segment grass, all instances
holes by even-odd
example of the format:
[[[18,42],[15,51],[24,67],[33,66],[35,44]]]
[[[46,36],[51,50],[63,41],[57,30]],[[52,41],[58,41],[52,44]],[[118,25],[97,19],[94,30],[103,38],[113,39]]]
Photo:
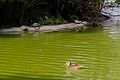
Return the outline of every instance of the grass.
[[[39,23],[46,25],[61,24],[65,23],[69,23],[60,16],[56,17],[52,16],[52,17],[45,16],[41,18],[40,19]]]

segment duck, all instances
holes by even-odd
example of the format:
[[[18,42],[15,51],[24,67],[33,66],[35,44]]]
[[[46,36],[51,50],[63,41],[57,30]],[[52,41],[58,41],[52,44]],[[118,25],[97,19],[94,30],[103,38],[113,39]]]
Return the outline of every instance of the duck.
[[[72,61],[68,61],[65,63],[66,69],[80,69],[84,67],[77,64],[70,62]]]

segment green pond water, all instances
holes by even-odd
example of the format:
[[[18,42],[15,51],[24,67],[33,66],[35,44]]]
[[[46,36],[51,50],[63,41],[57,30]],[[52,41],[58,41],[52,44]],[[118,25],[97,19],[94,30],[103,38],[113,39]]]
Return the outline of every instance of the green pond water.
[[[32,34],[33,33],[25,34],[0,34],[0,80],[120,80],[120,28],[118,27],[115,27],[111,28],[107,28],[100,30],[91,30],[80,32],[60,32],[48,33],[44,33],[36,34],[38,33]],[[84,68],[77,71],[67,71],[64,64],[69,60],[73,62],[84,66]]]

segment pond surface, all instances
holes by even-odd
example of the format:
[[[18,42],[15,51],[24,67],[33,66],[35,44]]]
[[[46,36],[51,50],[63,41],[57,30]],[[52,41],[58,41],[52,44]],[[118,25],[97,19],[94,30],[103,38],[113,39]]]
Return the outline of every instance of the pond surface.
[[[19,34],[0,34],[0,80],[120,80],[120,28],[118,27],[105,27],[104,29],[100,30],[91,30],[80,32],[63,32],[65,33],[59,32],[52,33],[30,34],[23,35]],[[76,72],[72,71],[66,71],[64,63],[67,61],[69,60],[75,63],[80,64],[84,66],[84,68],[77,71]]]

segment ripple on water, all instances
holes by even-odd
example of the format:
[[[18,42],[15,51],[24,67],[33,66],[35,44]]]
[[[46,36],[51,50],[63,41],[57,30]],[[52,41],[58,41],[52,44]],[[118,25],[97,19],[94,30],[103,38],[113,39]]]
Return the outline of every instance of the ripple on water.
[[[7,80],[22,80],[20,79],[26,80],[30,80],[34,79],[39,80],[116,80],[114,79],[119,80],[120,78],[120,67],[119,69],[120,64],[119,60],[120,60],[120,53],[119,47],[120,42],[119,38],[113,41],[107,34],[106,35],[107,31],[108,30],[102,31],[87,33],[55,33],[43,34],[36,36],[38,38],[34,38],[34,36],[28,35],[24,37],[10,38],[10,39],[6,37],[1,37],[0,42],[0,70],[0,79]],[[71,72],[67,71],[66,73],[65,65],[64,65],[67,60],[71,60],[73,62],[84,66],[84,68],[76,72]]]

